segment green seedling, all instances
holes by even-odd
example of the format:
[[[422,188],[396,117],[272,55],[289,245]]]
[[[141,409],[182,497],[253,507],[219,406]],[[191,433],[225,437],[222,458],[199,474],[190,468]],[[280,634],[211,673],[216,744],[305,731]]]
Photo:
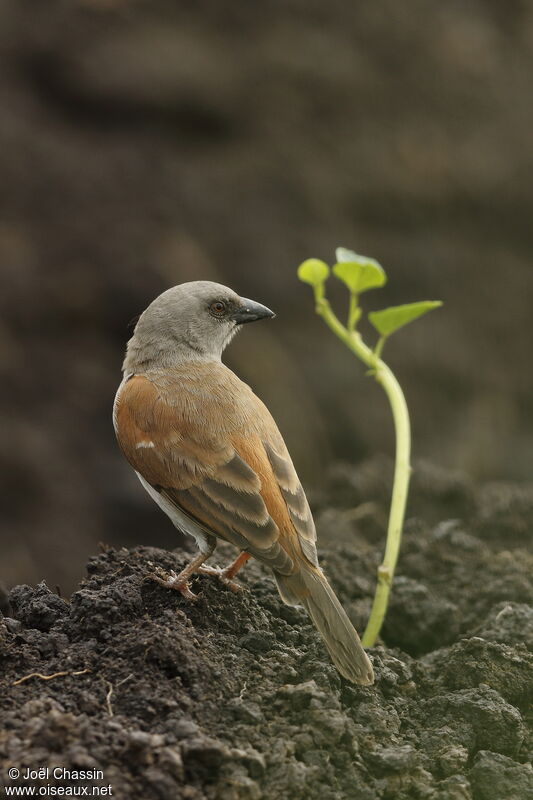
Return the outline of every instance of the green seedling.
[[[331,271],[326,263],[317,259],[307,259],[298,267],[298,277],[313,288],[317,312],[337,337],[368,367],[368,371],[383,388],[388,398],[394,421],[396,440],[396,449],[394,479],[385,553],[377,572],[377,585],[370,616],[362,641],[365,647],[373,647],[379,634],[385,617],[399,552],[410,478],[410,423],[408,409],[403,392],[396,378],[381,356],[387,339],[399,329],[431,310],[442,305],[441,301],[425,301],[391,307],[368,314],[368,319],[378,333],[378,339],[373,349],[366,344],[357,328],[362,312],[359,302],[359,295],[368,290],[382,287],[388,281],[385,272],[379,263],[373,259],[362,256],[344,248],[336,248],[337,261],[332,268],[333,274],[346,285],[349,291],[349,312],[346,326],[339,321],[326,297],[325,286]]]

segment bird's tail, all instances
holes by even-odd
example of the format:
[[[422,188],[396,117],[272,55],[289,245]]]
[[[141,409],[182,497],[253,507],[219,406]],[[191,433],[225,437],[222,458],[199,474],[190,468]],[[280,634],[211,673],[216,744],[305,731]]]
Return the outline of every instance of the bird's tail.
[[[292,605],[299,604],[303,605],[323,639],[333,662],[340,673],[355,684],[368,685],[374,682],[373,668],[356,631],[324,575],[318,571],[312,571],[303,567],[297,574],[288,576],[275,573],[276,580],[280,594],[285,603]]]

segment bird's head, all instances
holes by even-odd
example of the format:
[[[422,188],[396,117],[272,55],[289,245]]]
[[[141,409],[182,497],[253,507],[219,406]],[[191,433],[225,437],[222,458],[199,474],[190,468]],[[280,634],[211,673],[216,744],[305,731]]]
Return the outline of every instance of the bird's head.
[[[276,316],[269,308],[257,302],[241,297],[228,287],[209,281],[193,281],[172,287],[157,297],[140,316],[128,346],[124,367],[124,372],[132,372],[140,367],[159,362],[163,366],[179,360],[191,359],[198,360],[219,360],[225,348],[244,323]]]

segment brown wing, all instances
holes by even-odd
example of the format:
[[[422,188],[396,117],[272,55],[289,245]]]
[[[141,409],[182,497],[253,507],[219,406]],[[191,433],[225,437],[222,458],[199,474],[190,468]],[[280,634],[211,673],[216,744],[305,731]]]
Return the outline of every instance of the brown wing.
[[[153,487],[204,528],[250,553],[279,573],[289,574],[295,570],[295,560],[304,555],[315,565],[314,528],[308,505],[278,431],[267,411],[267,429],[263,437],[258,434],[256,425],[252,425],[249,436],[237,435],[221,425],[205,426],[205,415],[216,418],[216,408],[210,408],[207,395],[199,402],[204,415],[185,392],[183,402],[168,403],[151,381],[136,375],[124,384],[118,395],[115,411],[115,422],[118,441],[128,461]],[[262,439],[274,439],[276,448],[269,442]],[[253,417],[256,409],[249,409]]]
[[[298,537],[299,543],[305,556],[314,566],[319,567],[316,548],[316,531],[314,522],[306,496],[297,475],[286,447],[279,432],[274,445],[265,440],[264,446],[275,478],[280,489],[287,508],[290,520]]]

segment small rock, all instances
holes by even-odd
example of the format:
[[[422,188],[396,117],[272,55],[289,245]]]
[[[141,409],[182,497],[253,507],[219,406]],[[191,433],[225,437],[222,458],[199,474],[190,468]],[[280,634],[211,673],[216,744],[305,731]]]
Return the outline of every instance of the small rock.
[[[498,753],[484,750],[477,753],[469,774],[475,800],[504,800],[533,800],[533,770],[530,764],[524,764],[518,763],[507,757]]]
[[[248,724],[258,724],[262,722],[264,718],[263,714],[258,704],[253,702],[246,702],[241,699],[243,698],[236,698],[229,703],[229,707],[235,719]]]
[[[383,707],[376,702],[360,703],[353,717],[356,723],[367,728],[376,736],[395,734],[399,732],[400,728],[400,719],[396,710],[389,706]]]
[[[22,624],[19,619],[14,619],[9,617],[5,617],[3,621],[4,621],[5,626],[9,632],[14,634],[19,633],[22,629]]]
[[[292,710],[299,711],[309,708],[312,701],[316,701],[318,705],[326,696],[318,687],[314,679],[304,683],[293,685],[287,685],[280,688],[276,693],[276,697],[289,705]]]
[[[485,684],[498,692],[509,702],[527,708],[533,692],[533,655],[495,642],[488,642],[478,636],[468,639],[462,640],[443,653],[441,666],[444,683],[452,689],[465,689]]]
[[[320,748],[327,748],[341,741],[350,731],[353,724],[349,718],[340,710],[326,709],[312,709],[306,718],[312,726],[312,737],[316,746]]]
[[[231,756],[229,748],[225,745],[217,740],[207,737],[199,737],[188,741],[183,746],[183,750],[182,754],[185,767],[192,774],[198,777],[202,777],[206,780],[211,780],[215,778],[223,762]]]
[[[152,750],[163,746],[165,741],[164,735],[156,734],[151,734],[147,732],[139,730],[135,730],[128,733],[128,740],[131,750]]]
[[[95,635],[99,639],[105,640],[105,634],[109,634],[109,624],[125,619],[130,623],[144,614],[144,605],[141,593],[141,583],[139,578],[134,575],[118,578],[112,585],[96,588],[84,587],[73,594],[71,600],[71,610],[72,622],[77,625],[83,625],[89,634]]]
[[[262,654],[271,650],[275,644],[276,638],[272,632],[264,630],[249,632],[239,640],[239,644],[246,649],[255,654]]]
[[[13,611],[13,615],[22,622],[25,627],[32,628],[45,632],[49,631],[52,626],[61,619],[65,618],[69,613],[69,604],[55,593],[51,592],[43,580],[36,588],[25,585],[16,586],[11,591],[9,598]]]
[[[439,782],[436,795],[433,800],[472,800],[472,795],[468,779],[463,774],[455,774],[440,782]]]
[[[464,771],[468,762],[469,752],[467,748],[458,742],[456,732],[449,726],[444,726],[436,730],[422,731],[420,735],[420,747],[429,758],[432,765],[432,771],[439,777],[448,777]]]
[[[176,781],[173,776],[167,774],[161,770],[154,767],[148,767],[143,774],[144,778],[147,782],[156,792],[156,796],[162,800],[175,800],[178,788]]]
[[[244,765],[252,778],[259,778],[264,774],[266,766],[264,757],[256,750],[252,748],[243,749],[233,748],[231,751],[231,757]]]
[[[410,662],[412,660],[406,655],[402,653],[402,659],[395,657],[390,651],[383,647],[379,646],[374,649],[372,654],[376,679],[382,691],[387,695],[396,694],[399,687],[407,684],[412,681],[413,674]]]
[[[302,759],[305,764],[309,766],[316,767],[322,772],[326,770],[330,761],[330,754],[324,749],[309,749],[302,753]]]
[[[200,735],[200,728],[194,721],[186,718],[181,718],[173,726],[173,732],[177,739],[184,739],[196,737]]]
[[[444,722],[454,730],[460,732],[459,743],[471,749],[490,749],[506,755],[515,755],[519,750],[525,738],[525,728],[519,711],[503,699],[500,694],[486,686],[481,686],[477,689],[468,689],[434,697],[427,701],[425,712],[441,726]],[[470,727],[473,739],[467,731]]]
[[[158,761],[160,768],[169,773],[178,780],[183,780],[184,775],[183,762],[180,750],[176,747],[165,747],[160,751]]]
[[[368,754],[368,760],[376,772],[402,772],[412,768],[416,762],[417,756],[415,749],[410,745],[404,745],[395,747],[381,747],[374,750]]]
[[[97,768],[100,766],[93,756],[88,753],[86,749],[78,744],[74,744],[65,751],[69,760],[72,765],[79,769],[88,769]]]
[[[233,770],[228,776],[224,776],[225,780],[223,786],[219,783],[216,788],[216,800],[262,800],[264,796],[258,783],[248,776]],[[201,796],[196,796],[190,800],[204,800],[205,796],[203,793]]]

